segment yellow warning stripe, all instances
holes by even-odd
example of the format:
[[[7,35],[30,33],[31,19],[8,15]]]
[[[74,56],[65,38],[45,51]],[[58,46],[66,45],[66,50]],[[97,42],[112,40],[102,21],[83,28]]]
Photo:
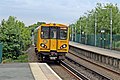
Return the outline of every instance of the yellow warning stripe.
[[[38,63],[29,63],[32,73],[35,79],[36,80],[49,80],[47,78],[39,67]]]

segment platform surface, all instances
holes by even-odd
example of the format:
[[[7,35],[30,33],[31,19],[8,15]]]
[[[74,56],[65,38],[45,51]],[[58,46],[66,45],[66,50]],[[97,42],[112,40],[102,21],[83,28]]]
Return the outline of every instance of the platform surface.
[[[69,40],[69,45],[76,47],[81,49],[86,50],[97,53],[103,55],[113,57],[119,59],[120,59],[120,51],[111,50],[97,47],[86,45],[74,42],[70,41]]]
[[[0,80],[62,80],[49,66],[45,63],[13,63],[9,64],[0,64]]]
[[[62,80],[49,66],[45,63],[29,63],[30,65],[31,70],[35,79],[36,80]]]
[[[14,63],[10,64],[0,64],[0,80],[34,80],[34,78],[31,73],[31,71],[29,67],[29,64],[27,63]]]

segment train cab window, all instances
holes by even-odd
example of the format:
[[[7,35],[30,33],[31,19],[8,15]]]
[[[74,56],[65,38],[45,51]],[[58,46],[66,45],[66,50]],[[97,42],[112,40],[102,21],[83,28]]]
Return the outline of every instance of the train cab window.
[[[41,38],[48,39],[49,37],[49,27],[42,27],[41,30]]]
[[[60,28],[60,37],[58,38],[65,40],[63,39],[67,39],[67,28]]]
[[[56,39],[57,37],[57,28],[55,27],[51,27],[50,30],[50,38],[52,39]]]

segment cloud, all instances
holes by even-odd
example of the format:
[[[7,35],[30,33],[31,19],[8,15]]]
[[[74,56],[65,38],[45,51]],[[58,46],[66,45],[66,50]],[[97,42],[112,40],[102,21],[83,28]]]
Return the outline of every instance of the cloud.
[[[78,19],[80,16],[85,15],[83,14],[89,10],[94,9],[94,8],[98,2],[104,3],[108,2],[108,1],[108,0],[57,0],[58,1],[54,0],[1,0],[0,3],[0,20],[2,20],[2,18],[5,18],[11,15],[14,16],[18,17],[18,19],[23,20],[27,25],[32,24],[38,21],[56,22],[68,23],[69,23],[69,24],[74,21]],[[114,2],[111,0],[109,0],[109,3],[110,2]],[[115,2],[120,3],[120,2],[116,0]]]

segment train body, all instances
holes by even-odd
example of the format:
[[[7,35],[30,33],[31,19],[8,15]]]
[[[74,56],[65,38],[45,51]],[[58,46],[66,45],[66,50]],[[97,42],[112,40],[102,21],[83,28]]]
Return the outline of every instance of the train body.
[[[61,60],[65,59],[66,52],[67,53],[68,53],[69,41],[69,30],[67,26],[62,24],[55,24],[52,23],[48,24],[43,24],[41,25],[37,28],[36,29],[34,32],[34,37],[35,51],[40,61],[42,61],[46,59],[53,60]]]

